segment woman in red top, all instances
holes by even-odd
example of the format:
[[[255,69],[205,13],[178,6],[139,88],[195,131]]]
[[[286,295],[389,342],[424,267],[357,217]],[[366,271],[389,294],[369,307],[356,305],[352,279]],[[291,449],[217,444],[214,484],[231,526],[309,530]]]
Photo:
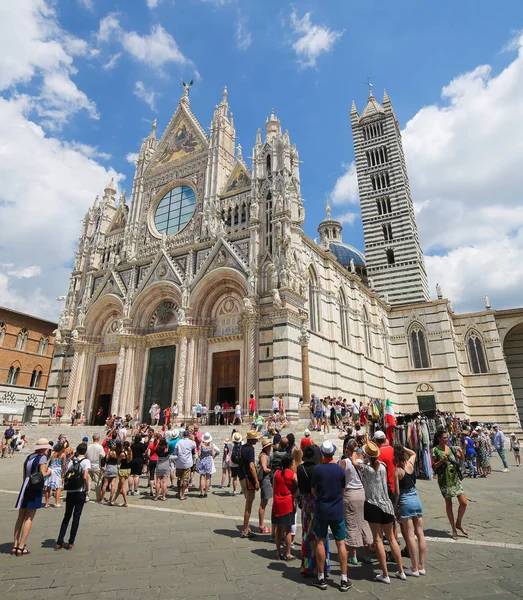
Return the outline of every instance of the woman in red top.
[[[149,445],[146,454],[148,458],[149,474],[149,479],[150,495],[153,496],[155,495],[154,491],[155,487],[155,475],[158,458],[157,450],[159,442],[159,438],[158,434],[155,434],[153,439]]]
[[[277,555],[279,559],[288,561],[295,558],[291,553],[290,549],[291,543],[291,528],[295,521],[295,511],[293,497],[297,492],[298,486],[296,473],[290,468],[292,460],[288,454],[281,459],[281,468],[275,471],[273,481],[273,495],[272,516],[271,521],[275,528],[275,539]],[[280,552],[280,548],[282,537],[285,539],[285,545],[286,553],[284,557]]]

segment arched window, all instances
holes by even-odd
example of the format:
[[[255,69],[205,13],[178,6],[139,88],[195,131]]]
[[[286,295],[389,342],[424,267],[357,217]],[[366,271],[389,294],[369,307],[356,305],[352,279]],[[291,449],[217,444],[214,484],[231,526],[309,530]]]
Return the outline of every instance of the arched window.
[[[321,319],[320,300],[318,279],[312,266],[309,271],[309,313],[310,327],[311,331],[317,332],[321,331]]]
[[[17,340],[15,349],[23,351],[25,348],[28,336],[28,333],[26,328],[22,328],[24,329],[21,329],[17,336]]]
[[[48,337],[46,336],[42,336],[39,341],[38,353],[42,355],[46,355],[49,343]]]
[[[343,346],[350,346],[350,334],[348,313],[348,309],[346,300],[345,295],[342,289],[340,289],[338,302],[339,304],[340,324],[341,336],[341,342]]]
[[[388,264],[395,264],[395,260],[394,251],[393,249],[387,249],[386,252]]]
[[[30,387],[37,387],[36,383],[37,379],[37,371],[35,370],[33,370],[31,377],[30,383]]]
[[[0,322],[0,346],[2,346],[6,333],[6,328],[4,323],[2,322]]]
[[[472,373],[476,374],[487,373],[488,371],[484,347],[481,337],[477,332],[473,330],[467,335],[467,347],[469,366]]]
[[[271,156],[269,153],[266,158],[267,175],[269,175],[269,177],[272,173]]]
[[[272,253],[272,234],[273,230],[272,217],[272,205],[273,207],[272,199],[272,195],[269,191],[266,198],[265,213],[265,249]]]
[[[382,335],[383,357],[385,366],[390,366],[390,361],[389,344],[387,327],[384,319],[382,319]]]
[[[370,357],[372,354],[372,343],[370,323],[368,312],[366,307],[363,307],[362,315],[363,325],[363,338],[365,350],[365,354]]]
[[[12,385],[16,385],[18,376],[20,372],[20,367],[15,368],[14,366],[11,366],[8,373],[7,384]]]
[[[416,323],[409,329],[409,338],[412,363],[413,367],[417,369],[422,368],[429,368],[430,365],[429,360],[429,356],[425,332],[421,325]]]

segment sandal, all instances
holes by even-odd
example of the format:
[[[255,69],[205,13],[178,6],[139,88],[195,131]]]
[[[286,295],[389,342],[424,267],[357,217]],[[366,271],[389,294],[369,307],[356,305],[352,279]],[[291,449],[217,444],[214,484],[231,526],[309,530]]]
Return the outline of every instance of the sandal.
[[[259,527],[259,533],[262,534],[269,534],[271,533],[271,529],[267,527]]]
[[[25,548],[18,548],[17,551],[16,556],[21,556],[30,554],[30,552],[26,546],[23,547]]]
[[[60,543],[56,543],[54,547],[55,550],[59,550],[63,548],[63,544]]]
[[[10,552],[11,555],[16,555],[17,552],[19,548],[15,546],[14,545]]]
[[[240,538],[253,538],[254,536],[254,535],[252,531],[248,530],[249,531],[245,532],[242,531],[240,535]]]

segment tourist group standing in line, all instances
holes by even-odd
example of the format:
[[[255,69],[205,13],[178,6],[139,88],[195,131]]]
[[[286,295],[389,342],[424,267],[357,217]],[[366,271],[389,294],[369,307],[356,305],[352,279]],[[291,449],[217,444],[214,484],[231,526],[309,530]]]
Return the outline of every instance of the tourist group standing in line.
[[[416,453],[401,445],[390,446],[383,431],[375,431],[372,440],[360,433],[353,437],[352,427],[338,437],[344,439],[341,458],[335,462],[336,446],[328,439],[317,447],[307,428],[299,442],[291,432],[284,437],[268,422],[269,428],[261,433],[254,420],[256,412],[252,409],[253,428],[244,437],[234,429],[221,450],[214,442],[210,432],[201,433],[197,422],[189,428],[182,422],[180,428],[155,430],[149,425],[139,425],[127,440],[128,431],[120,426],[108,431],[103,442],[96,433],[90,445],[85,437],[74,452],[63,435],[53,444],[41,438],[24,462],[24,479],[16,505],[19,511],[14,531],[13,556],[28,555],[27,540],[37,509],[50,506],[51,495],[59,508],[61,489],[66,491],[65,512],[55,545],[56,550],[74,547],[84,505],[90,500],[90,486],[92,482],[97,500],[113,507],[122,495],[122,507],[128,507],[128,496],[138,495],[140,478],[146,475],[148,494],[156,501],[166,501],[168,488],[176,489],[176,497],[183,502],[191,485],[198,486],[200,499],[208,496],[212,475],[216,474],[215,460],[221,453],[222,463],[219,487],[232,486],[232,496],[240,490],[245,499],[244,516],[240,536],[245,539],[268,534],[275,545],[275,559],[287,562],[295,561],[296,521],[299,507],[302,527],[300,571],[318,589],[327,589],[326,579],[331,569],[330,545],[336,544],[341,573],[340,590],[345,591],[351,588],[347,565],[372,564],[374,553],[379,566],[375,581],[392,584],[387,562],[395,561],[394,579],[404,581],[408,577],[425,576],[426,545],[423,529],[423,511],[416,488]],[[467,503],[462,483],[463,473],[487,475],[484,457],[489,453],[488,437],[479,426],[472,432],[464,430],[461,447],[450,445],[446,430],[436,431],[432,452],[432,464],[445,504],[453,538],[469,535],[463,524]],[[495,425],[492,443],[506,467],[503,432]],[[250,523],[258,490],[260,494],[257,532],[253,532]],[[519,460],[519,440],[511,435],[511,449]],[[407,548],[400,550],[396,522],[400,527]],[[272,508],[268,527],[267,505],[272,497]],[[410,567],[403,567],[403,555],[410,557]],[[390,555],[385,552],[383,539],[389,543]],[[456,517],[453,505],[454,497],[458,503]],[[72,519],[68,542],[65,534]]]

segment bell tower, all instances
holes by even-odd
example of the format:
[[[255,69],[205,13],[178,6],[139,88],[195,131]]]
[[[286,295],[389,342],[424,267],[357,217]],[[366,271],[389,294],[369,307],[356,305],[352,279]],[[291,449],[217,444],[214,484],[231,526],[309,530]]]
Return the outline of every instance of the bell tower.
[[[388,296],[388,302],[393,305],[402,305],[430,300],[423,254],[421,249],[403,149],[399,124],[386,91],[381,106],[370,90],[366,107],[359,116],[353,101],[351,112],[351,120],[360,200],[364,232],[366,264],[368,277],[373,280],[375,290],[384,297]]]

